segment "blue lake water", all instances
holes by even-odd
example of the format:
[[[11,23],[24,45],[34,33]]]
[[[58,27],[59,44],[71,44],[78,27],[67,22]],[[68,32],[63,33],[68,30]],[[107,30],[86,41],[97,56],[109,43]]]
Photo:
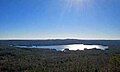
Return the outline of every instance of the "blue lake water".
[[[30,47],[26,46],[17,46],[15,47],[26,48],[47,48],[52,49],[61,50],[61,51],[67,48],[70,50],[84,50],[85,48],[90,49],[95,48],[99,49],[104,50],[108,48],[108,46],[98,45],[91,45],[77,44],[72,44],[68,45],[61,45],[47,46],[28,46]]]

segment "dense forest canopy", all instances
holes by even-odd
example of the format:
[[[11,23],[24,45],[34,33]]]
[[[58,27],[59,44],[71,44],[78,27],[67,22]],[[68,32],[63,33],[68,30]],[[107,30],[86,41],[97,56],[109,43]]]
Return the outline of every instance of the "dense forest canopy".
[[[18,48],[10,46],[0,46],[0,72],[120,72],[120,47],[111,46],[111,48],[105,50],[93,49],[87,49],[80,51],[82,50],[70,51],[69,49],[65,49],[65,51],[57,51],[54,49],[46,49],[42,48],[38,49],[32,48]]]

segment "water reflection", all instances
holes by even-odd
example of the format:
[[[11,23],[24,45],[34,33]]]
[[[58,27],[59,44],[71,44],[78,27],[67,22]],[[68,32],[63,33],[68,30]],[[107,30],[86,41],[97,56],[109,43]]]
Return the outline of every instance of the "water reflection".
[[[104,50],[104,49],[108,48],[108,46],[96,45],[90,45],[78,44],[74,44],[72,45],[65,45],[64,49],[65,48],[68,48],[70,50],[84,50],[85,48],[90,49],[95,48]]]
[[[26,46],[17,46],[15,47],[26,48],[47,48],[52,49],[61,50],[61,51],[67,48],[70,50],[84,50],[85,48],[90,49],[95,48],[104,50],[104,49],[108,48],[108,46],[96,45],[91,45],[77,44],[73,44],[69,45],[61,45],[47,46],[28,46],[30,47]]]

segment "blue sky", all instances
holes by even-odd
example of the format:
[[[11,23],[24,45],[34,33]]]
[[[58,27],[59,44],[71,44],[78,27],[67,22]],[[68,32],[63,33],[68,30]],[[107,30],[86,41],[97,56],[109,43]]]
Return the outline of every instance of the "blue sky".
[[[120,39],[120,0],[0,0],[0,39],[48,39],[65,38],[69,38],[88,39]]]

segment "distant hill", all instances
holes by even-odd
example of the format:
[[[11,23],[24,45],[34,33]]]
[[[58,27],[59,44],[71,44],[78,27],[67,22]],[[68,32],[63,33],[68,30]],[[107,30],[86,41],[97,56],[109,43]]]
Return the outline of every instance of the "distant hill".
[[[52,39],[54,40],[50,39],[52,40],[0,40],[0,45],[20,45],[31,46],[35,45],[33,46],[38,46],[51,45],[62,45],[75,44],[95,44],[100,45],[98,44],[102,45],[105,45],[110,46],[111,45],[118,46],[119,45],[120,47],[120,40],[85,40],[71,39]]]

